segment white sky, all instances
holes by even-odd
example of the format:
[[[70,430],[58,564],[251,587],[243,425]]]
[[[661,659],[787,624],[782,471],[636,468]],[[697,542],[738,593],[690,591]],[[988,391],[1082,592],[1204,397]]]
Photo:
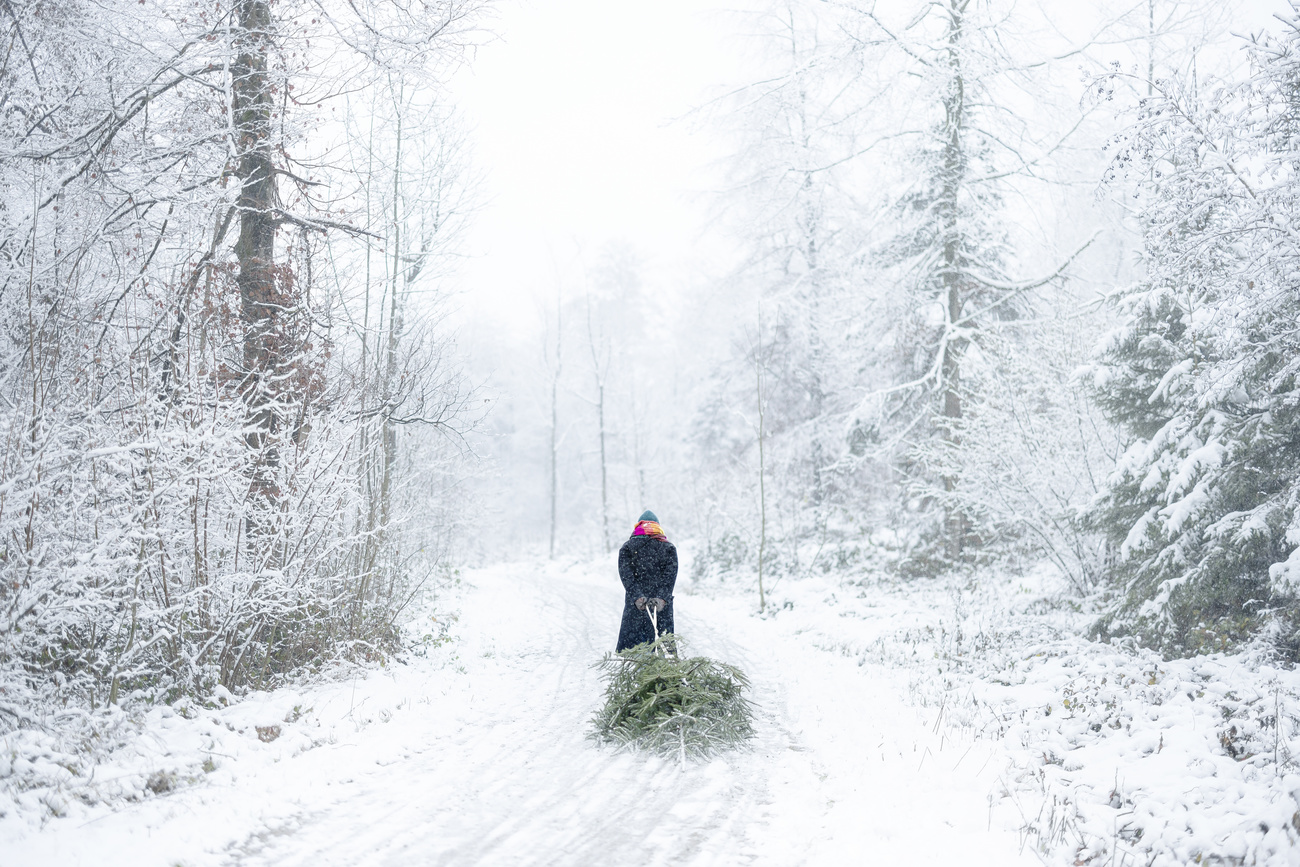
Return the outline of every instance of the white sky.
[[[701,250],[710,201],[698,193],[709,188],[727,144],[686,115],[710,98],[746,80],[739,29],[745,25],[735,10],[761,5],[760,0],[662,0],[652,3],[625,0],[500,0],[492,27],[498,37],[481,48],[471,65],[455,81],[453,96],[470,127],[473,161],[485,176],[481,208],[474,219],[459,280],[466,314],[521,335],[536,321],[538,299],[551,296],[559,273],[572,282],[579,249],[590,256],[611,238],[630,241],[655,264],[680,271],[682,263],[716,258],[719,249]],[[1243,0],[1231,29],[1243,33],[1265,25],[1273,12],[1286,10],[1286,0]],[[1065,0],[1044,0],[1049,7]]]
[[[473,160],[486,175],[481,206],[469,238],[470,259],[460,271],[468,313],[488,311],[503,324],[521,328],[536,315],[530,298],[554,292],[556,269],[572,271],[577,249],[593,253],[607,240],[624,239],[654,258],[675,262],[691,256],[709,205],[698,193],[710,185],[708,167],[722,154],[722,145],[685,115],[726,86],[742,80],[735,39],[736,19],[724,12],[739,5],[711,0],[658,0],[654,4],[608,0],[502,0],[494,28],[500,37],[480,49],[471,67],[457,81],[454,94],[470,125]]]

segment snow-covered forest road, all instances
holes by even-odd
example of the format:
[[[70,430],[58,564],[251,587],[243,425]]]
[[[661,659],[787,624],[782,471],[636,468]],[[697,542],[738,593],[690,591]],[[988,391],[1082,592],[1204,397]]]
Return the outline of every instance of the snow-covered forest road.
[[[1038,863],[1009,829],[1013,817],[989,801],[999,769],[988,744],[961,742],[919,718],[891,673],[813,647],[722,601],[679,595],[678,629],[695,651],[738,664],[753,678],[758,715],[754,748],[689,766],[598,748],[585,737],[602,688],[592,664],[615,641],[622,594],[612,569],[552,569],[516,564],[473,571],[461,582],[455,640],[407,666],[398,665],[359,681],[245,702],[226,710],[228,728],[243,722],[247,754],[225,759],[209,779],[88,822],[61,820],[18,842],[6,864],[257,865],[472,865],[985,864]],[[307,702],[313,706],[280,737],[262,744],[253,732]]]

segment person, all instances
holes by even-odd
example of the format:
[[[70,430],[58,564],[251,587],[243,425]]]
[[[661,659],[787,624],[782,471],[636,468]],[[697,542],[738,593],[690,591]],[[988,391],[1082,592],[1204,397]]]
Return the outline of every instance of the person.
[[[654,512],[647,510],[640,516],[630,537],[620,548],[618,560],[619,574],[625,590],[625,601],[616,651],[621,651],[655,639],[655,628],[646,610],[655,610],[659,636],[674,632],[673,593],[678,567],[676,547],[668,541]]]

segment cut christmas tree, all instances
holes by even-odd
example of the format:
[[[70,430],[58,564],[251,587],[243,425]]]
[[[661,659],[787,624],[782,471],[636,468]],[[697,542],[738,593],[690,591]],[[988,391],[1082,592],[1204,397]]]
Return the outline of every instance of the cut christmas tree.
[[[752,736],[752,705],[742,694],[750,685],[744,673],[736,667],[704,657],[682,658],[679,654],[683,641],[670,633],[653,642],[642,644],[616,654],[607,654],[597,665],[606,681],[605,704],[594,718],[592,737],[599,742],[685,759],[709,757],[721,750],[738,746]]]

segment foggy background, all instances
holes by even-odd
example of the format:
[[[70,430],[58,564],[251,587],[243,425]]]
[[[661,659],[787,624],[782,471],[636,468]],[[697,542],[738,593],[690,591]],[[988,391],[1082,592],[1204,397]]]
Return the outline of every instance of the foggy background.
[[[610,348],[606,499],[612,537],[622,537],[643,508],[655,508],[671,533],[701,540],[722,526],[753,543],[759,533],[756,471],[699,451],[702,426],[726,423],[755,440],[755,396],[712,407],[718,381],[739,377],[726,363],[744,354],[764,305],[777,305],[772,281],[753,272],[786,202],[756,187],[797,167],[798,159],[764,152],[764,101],[802,69],[824,90],[809,96],[824,125],[810,129],[811,144],[838,161],[828,194],[857,233],[840,255],[859,258],[891,231],[890,204],[908,180],[907,142],[891,138],[924,125],[932,108],[905,55],[877,44],[854,58],[851,9],[879,9],[886,25],[905,27],[921,8],[877,4],[671,2],[651,7],[561,0],[546,3],[506,2],[497,7],[490,37],[454,81],[455,97],[473,145],[477,205],[454,283],[458,338],[490,412],[472,444],[483,460],[473,529],[465,535],[482,557],[549,549],[551,392],[557,301],[563,326],[558,406],[557,553],[585,555],[604,548],[595,374],[587,325],[588,299],[595,303],[598,335]],[[1049,272],[1088,238],[1096,238],[1063,279],[1036,293],[1037,315],[1064,323],[1084,309],[1096,314],[1065,328],[1078,342],[1066,366],[1083,360],[1108,321],[1099,299],[1140,275],[1139,229],[1129,217],[1131,190],[1102,183],[1114,152],[1103,149],[1123,130],[1146,86],[1129,80],[1108,103],[1089,94],[1093,77],[1113,69],[1156,77],[1219,76],[1244,68],[1243,37],[1268,26],[1287,4],[1252,0],[1233,3],[1021,3],[991,11],[1005,59],[995,84],[1002,103],[993,121],[1031,151],[1032,168],[1013,167],[1001,207],[1020,277]],[[878,491],[841,507],[857,513],[865,529],[909,523],[906,493]],[[890,294],[888,281],[860,262],[838,265],[837,305]],[[846,441],[847,404],[891,383],[860,369],[840,408],[827,414],[828,464]],[[723,477],[735,490],[723,506],[702,489]],[[795,524],[782,500],[773,517]],[[871,351],[842,345],[845,354]]]

